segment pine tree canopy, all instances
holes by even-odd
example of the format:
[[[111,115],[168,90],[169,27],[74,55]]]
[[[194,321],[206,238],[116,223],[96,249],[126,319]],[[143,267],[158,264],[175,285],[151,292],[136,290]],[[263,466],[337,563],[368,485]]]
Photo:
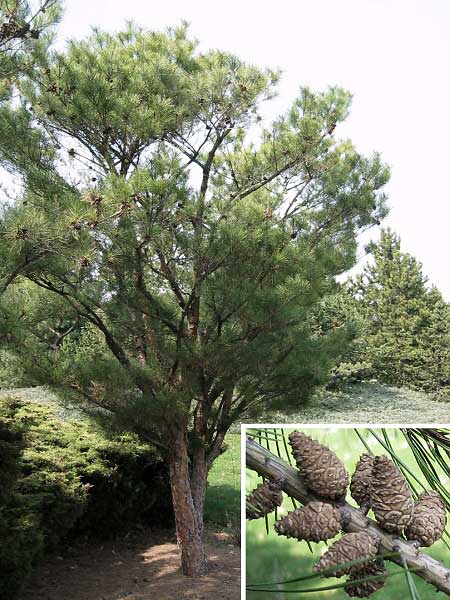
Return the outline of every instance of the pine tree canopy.
[[[301,401],[322,378],[347,337],[343,328],[323,336],[316,333],[310,317],[315,306],[335,285],[335,277],[354,265],[357,233],[379,222],[386,212],[382,188],[390,175],[378,155],[367,158],[357,152],[350,141],[336,139],[333,131],[348,115],[351,95],[336,86],[318,94],[303,87],[288,112],[266,126],[258,115],[259,108],[274,96],[279,73],[250,66],[232,54],[216,51],[200,53],[184,25],[164,32],[150,32],[131,26],[115,35],[96,30],[84,41],[70,41],[65,52],[40,53],[33,69],[17,82],[21,101],[5,108],[0,143],[2,163],[23,179],[23,192],[13,205],[4,208],[0,228],[0,273],[2,289],[0,335],[25,364],[27,372],[70,398],[106,409],[162,445],[172,428],[190,421],[213,459],[229,423],[253,403]]]
[[[45,52],[52,39],[51,27],[57,22],[61,13],[59,0],[43,0],[39,3],[31,3],[24,0],[0,0],[0,102],[9,97],[14,83],[19,73],[31,69],[35,58]]]

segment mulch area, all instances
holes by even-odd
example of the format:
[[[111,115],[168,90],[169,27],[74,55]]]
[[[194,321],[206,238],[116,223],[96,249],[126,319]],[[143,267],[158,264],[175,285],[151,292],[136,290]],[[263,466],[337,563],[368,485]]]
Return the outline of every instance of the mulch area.
[[[163,531],[157,532],[152,531],[108,543],[83,545],[67,549],[64,556],[55,556],[43,561],[21,595],[19,600],[192,600],[240,600],[240,547],[233,544],[233,538],[229,534],[208,532],[206,546],[210,566],[208,574],[198,578],[187,578],[181,573],[180,560],[175,538],[172,532]]]

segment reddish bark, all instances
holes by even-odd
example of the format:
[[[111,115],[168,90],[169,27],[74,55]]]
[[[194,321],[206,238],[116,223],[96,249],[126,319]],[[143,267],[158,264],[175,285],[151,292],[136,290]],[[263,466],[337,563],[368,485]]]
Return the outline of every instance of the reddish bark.
[[[187,437],[185,431],[181,430],[176,432],[172,439],[170,466],[170,479],[178,542],[181,552],[181,560],[183,573],[188,576],[198,576],[204,574],[207,570],[207,560],[202,537],[203,525],[203,504],[195,506],[192,493],[189,472]]]
[[[199,533],[202,537],[203,533],[203,524],[204,504],[206,489],[208,473],[205,457],[205,452],[203,446],[194,450],[192,458],[192,464],[190,484],[193,502],[198,525]]]

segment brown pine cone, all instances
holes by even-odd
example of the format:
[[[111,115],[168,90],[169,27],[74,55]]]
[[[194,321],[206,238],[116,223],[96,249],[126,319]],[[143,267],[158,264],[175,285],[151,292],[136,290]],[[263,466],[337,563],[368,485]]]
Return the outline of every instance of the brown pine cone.
[[[348,475],[343,464],[335,453],[315,440],[298,431],[294,431],[289,436],[290,444],[298,467],[308,489],[325,498],[335,499],[345,495],[348,482]]]
[[[280,480],[272,481],[269,480],[258,485],[246,498],[246,518],[250,520],[263,517],[273,511],[277,507],[281,505],[282,501],[281,482]]]
[[[410,489],[406,480],[398,468],[390,459],[384,456],[375,457],[370,487],[370,495],[371,507],[379,524],[388,532],[396,534],[401,534],[403,530],[410,522],[414,505]]]
[[[357,584],[351,585],[352,581],[366,577],[372,576],[385,575],[387,572],[384,566],[379,565],[375,562],[370,562],[366,567],[352,573],[348,580],[349,585],[344,588],[348,596],[362,598],[367,597],[382,588],[385,582],[385,579],[372,580]]]
[[[365,509],[370,506],[370,481],[372,474],[375,456],[363,453],[357,463],[355,471],[351,479],[350,488],[351,496],[358,504],[360,506]]]
[[[296,509],[275,523],[274,528],[279,535],[315,542],[324,541],[334,537],[341,529],[341,514],[339,509],[329,504],[316,501]]]
[[[331,546],[327,552],[323,555],[313,568],[316,573],[340,564],[367,557],[368,561],[374,558],[377,553],[380,541],[378,538],[363,532],[358,533],[349,533],[345,534]],[[329,577],[340,577],[345,574],[351,573],[355,573],[366,567],[368,563],[360,563],[353,567],[341,568],[326,576]]]
[[[439,493],[434,490],[423,492],[415,502],[411,521],[405,531],[405,535],[408,540],[415,540],[419,542],[421,546],[430,546],[440,539],[444,531],[446,524],[446,510],[445,505]]]

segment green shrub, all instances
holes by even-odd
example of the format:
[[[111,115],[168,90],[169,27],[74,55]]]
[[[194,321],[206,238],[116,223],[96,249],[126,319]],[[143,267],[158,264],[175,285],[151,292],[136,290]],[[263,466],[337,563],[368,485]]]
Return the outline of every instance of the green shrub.
[[[444,387],[437,391],[432,394],[433,401],[434,400],[444,403],[450,403],[450,387],[446,386],[448,387]]]
[[[374,377],[374,371],[371,363],[364,361],[359,362],[340,362],[331,372],[330,380],[327,385],[327,389],[332,390],[341,389],[347,385],[350,384],[360,383],[368,380]]]
[[[64,420],[59,417],[55,406],[20,401],[13,399],[0,399],[0,483],[7,492],[0,496],[0,573],[0,597],[11,598],[32,567],[46,551],[56,548],[62,539],[82,533],[86,535],[109,536],[140,521],[168,522],[171,517],[171,507],[166,470],[156,451],[130,434],[109,439],[88,420]]]
[[[0,506],[0,574],[0,599],[12,599],[20,589],[37,561],[42,555],[44,547],[44,535],[39,526],[39,518],[20,503],[16,506]]]
[[[23,446],[23,440],[22,435],[18,432],[13,430],[0,420],[0,506],[5,503],[9,499],[10,495],[20,471],[19,466],[19,459]]]

